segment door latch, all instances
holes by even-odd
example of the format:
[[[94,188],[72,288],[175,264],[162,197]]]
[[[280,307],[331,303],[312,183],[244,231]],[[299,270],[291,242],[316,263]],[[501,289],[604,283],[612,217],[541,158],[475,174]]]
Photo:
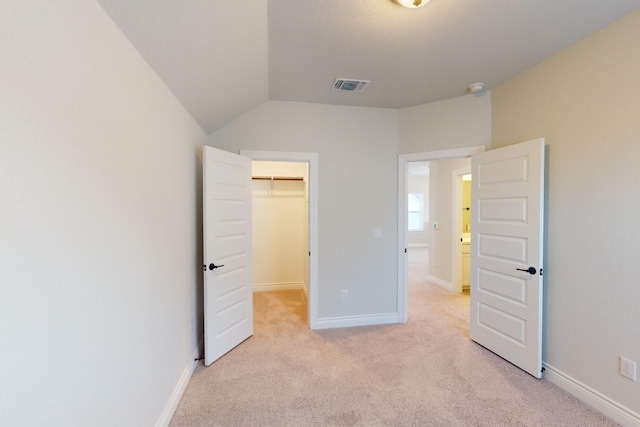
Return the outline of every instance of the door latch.
[[[527,272],[532,275],[536,274],[537,271],[536,268],[532,267],[527,268],[529,269],[524,269],[516,268],[516,270],[520,271]]]

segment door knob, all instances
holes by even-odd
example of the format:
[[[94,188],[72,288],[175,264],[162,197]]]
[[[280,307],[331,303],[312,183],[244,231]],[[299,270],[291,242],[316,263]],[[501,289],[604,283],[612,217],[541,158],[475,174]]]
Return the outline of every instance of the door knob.
[[[217,267],[214,263],[210,263],[209,266],[209,270],[213,270],[217,268],[224,267],[224,265],[217,265]]]
[[[516,268],[516,270],[521,271],[527,272],[532,275],[536,274],[537,271],[536,268],[532,267],[527,268],[529,269],[524,269]]]

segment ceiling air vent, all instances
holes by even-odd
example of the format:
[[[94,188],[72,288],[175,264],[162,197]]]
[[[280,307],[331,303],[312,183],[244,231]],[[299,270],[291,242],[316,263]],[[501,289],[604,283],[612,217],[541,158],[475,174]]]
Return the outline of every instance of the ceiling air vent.
[[[332,90],[355,92],[362,92],[366,86],[371,82],[367,80],[363,80],[345,79],[338,78],[334,81]]]

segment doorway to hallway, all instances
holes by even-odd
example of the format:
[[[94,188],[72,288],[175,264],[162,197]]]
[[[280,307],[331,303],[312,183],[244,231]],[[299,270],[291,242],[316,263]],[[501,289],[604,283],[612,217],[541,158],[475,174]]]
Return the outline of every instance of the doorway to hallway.
[[[448,165],[446,173],[450,182],[448,189],[430,185],[429,198],[429,222],[427,226],[431,235],[429,241],[429,253],[428,275],[429,281],[447,289],[454,290],[459,287],[453,285],[454,280],[458,281],[462,279],[461,274],[462,265],[460,241],[461,233],[457,226],[453,227],[452,210],[460,208],[453,201],[453,172],[469,166],[459,165]],[[408,319],[408,257],[409,242],[408,233],[408,191],[409,187],[408,178],[409,164],[413,162],[434,162],[438,161],[469,158],[472,154],[485,151],[484,145],[466,148],[400,155],[399,160],[399,204],[398,220],[399,228],[398,233],[399,237],[398,302],[399,316],[405,323]],[[443,191],[442,203],[447,205],[449,214],[442,217],[434,217],[434,213],[438,212],[438,206],[433,206],[430,200],[434,198],[434,191]],[[431,165],[430,178],[434,171]],[[437,245],[437,251],[434,250]]]

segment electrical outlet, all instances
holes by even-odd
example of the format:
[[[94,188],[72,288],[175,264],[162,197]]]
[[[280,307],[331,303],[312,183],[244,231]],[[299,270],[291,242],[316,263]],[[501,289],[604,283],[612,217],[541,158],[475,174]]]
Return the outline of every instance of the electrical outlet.
[[[625,358],[621,356],[620,359],[620,375],[632,380],[633,382],[637,381],[637,367],[636,362]]]
[[[341,294],[341,299],[344,301],[348,300],[348,290],[346,289],[342,289]]]

